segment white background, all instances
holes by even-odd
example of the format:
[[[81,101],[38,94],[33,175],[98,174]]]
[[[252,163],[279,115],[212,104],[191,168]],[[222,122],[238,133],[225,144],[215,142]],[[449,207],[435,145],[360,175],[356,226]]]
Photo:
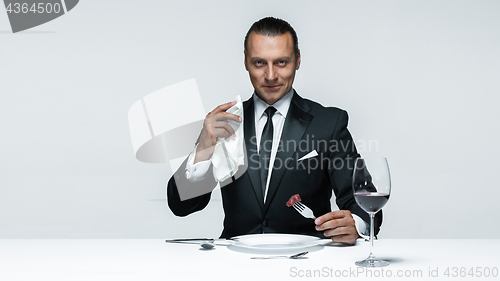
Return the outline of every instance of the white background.
[[[499,159],[500,117],[498,110],[500,83],[500,1],[492,1],[116,1],[84,0],[64,16],[24,32],[12,34],[5,10],[0,13],[0,238],[132,238],[217,237],[221,232],[223,214],[220,200],[213,200],[205,210],[184,218],[175,218],[165,203],[165,185],[171,174],[168,164],[147,164],[135,160],[128,128],[127,111],[133,103],[153,91],[190,78],[196,78],[206,111],[239,95],[245,100],[252,94],[252,88],[243,66],[243,38],[251,23],[270,14],[288,20],[298,32],[302,61],[294,86],[300,95],[328,106],[337,106],[350,112],[350,131],[357,142],[377,141],[378,147],[360,149],[362,154],[380,154],[388,157],[393,181],[392,195],[386,207],[380,238],[498,238]]]

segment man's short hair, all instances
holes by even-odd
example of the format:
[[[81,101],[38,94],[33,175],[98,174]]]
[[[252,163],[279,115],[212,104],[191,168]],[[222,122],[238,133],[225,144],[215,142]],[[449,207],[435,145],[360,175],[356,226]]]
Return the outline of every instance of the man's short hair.
[[[251,26],[246,35],[244,41],[244,50],[245,56],[247,53],[247,48],[248,38],[251,33],[254,32],[261,35],[270,36],[274,37],[275,36],[279,36],[284,34],[288,32],[291,34],[294,47],[295,59],[297,59],[299,50],[298,47],[298,39],[297,35],[295,31],[289,23],[281,19],[272,17],[266,17],[256,22]]]

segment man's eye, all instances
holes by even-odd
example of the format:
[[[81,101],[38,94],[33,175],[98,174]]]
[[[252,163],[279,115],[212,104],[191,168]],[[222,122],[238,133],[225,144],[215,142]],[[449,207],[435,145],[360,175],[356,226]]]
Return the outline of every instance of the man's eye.
[[[278,65],[280,66],[284,66],[288,63],[284,60],[282,60],[278,62]]]
[[[258,66],[262,66],[264,63],[261,61],[255,61],[255,65]]]

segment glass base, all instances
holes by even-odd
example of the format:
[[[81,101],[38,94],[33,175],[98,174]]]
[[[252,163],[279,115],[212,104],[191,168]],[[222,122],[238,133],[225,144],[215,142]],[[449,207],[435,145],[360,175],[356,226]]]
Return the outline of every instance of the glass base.
[[[362,267],[384,267],[389,265],[389,263],[385,261],[381,260],[374,259],[370,258],[367,258],[366,260],[360,261],[355,262],[356,265]]]

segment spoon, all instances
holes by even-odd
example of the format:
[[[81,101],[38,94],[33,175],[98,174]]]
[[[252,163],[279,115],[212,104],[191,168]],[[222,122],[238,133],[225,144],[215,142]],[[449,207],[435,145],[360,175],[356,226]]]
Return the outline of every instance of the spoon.
[[[251,259],[265,259],[280,258],[284,258],[297,259],[302,257],[308,253],[307,251],[305,252],[303,252],[289,256],[267,256],[251,257]]]
[[[213,249],[215,246],[214,242],[210,241],[205,241],[201,243],[200,245],[203,249],[210,250],[208,249]]]

